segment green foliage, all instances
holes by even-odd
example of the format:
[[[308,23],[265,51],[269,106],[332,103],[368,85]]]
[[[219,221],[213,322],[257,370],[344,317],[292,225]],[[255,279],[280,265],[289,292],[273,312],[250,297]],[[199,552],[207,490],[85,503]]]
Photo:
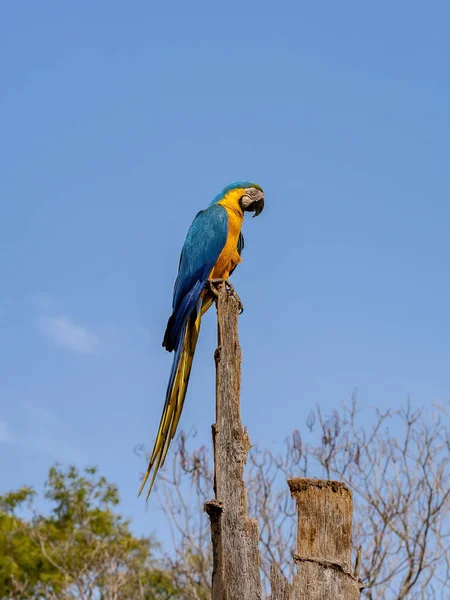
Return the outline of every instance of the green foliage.
[[[33,538],[33,524],[16,516],[16,511],[25,505],[30,508],[36,493],[31,488],[23,487],[16,491],[0,496],[0,555],[2,559],[0,563],[0,598],[29,598],[34,596],[34,590],[41,586],[41,582],[51,578],[56,589],[61,578],[45,558],[40,547]]]
[[[27,486],[0,496],[0,598],[19,600],[40,599],[71,600],[92,598],[126,600],[130,599],[161,600],[183,598],[182,592],[175,589],[171,573],[160,568],[152,553],[156,547],[156,541],[147,537],[135,537],[130,531],[129,522],[116,512],[120,497],[117,488],[99,475],[94,467],[86,468],[82,474],[73,466],[66,471],[55,465],[50,469],[44,495],[51,503],[50,515],[38,514],[34,509],[35,492]],[[28,519],[18,516],[18,512],[27,507],[33,516]]]

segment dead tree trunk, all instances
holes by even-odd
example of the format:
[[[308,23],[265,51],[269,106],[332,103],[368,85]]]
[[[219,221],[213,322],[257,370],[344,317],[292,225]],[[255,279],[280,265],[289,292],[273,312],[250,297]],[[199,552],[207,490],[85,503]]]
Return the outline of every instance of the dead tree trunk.
[[[239,303],[223,283],[218,289],[217,305],[218,323],[218,347],[215,354],[216,368],[216,422],[213,426],[215,500],[206,503],[206,509],[211,521],[213,552],[213,569],[212,596],[213,600],[261,600],[262,590],[260,575],[259,537],[257,521],[248,517],[246,488],[243,479],[243,472],[251,444],[246,430],[242,426],[240,408],[241,352],[238,336],[238,323]]]
[[[247,431],[242,427],[240,404],[241,353],[238,336],[239,302],[224,284],[220,284],[216,298],[218,319],[218,347],[215,354],[216,368],[216,423],[212,427],[214,451],[214,482],[215,500],[206,503],[205,509],[210,517],[213,553],[212,600],[262,600],[262,591],[260,572],[259,537],[257,521],[248,517],[246,488],[243,479],[243,472],[251,445]],[[276,564],[271,567],[272,600],[359,600],[361,588],[359,577],[359,558],[353,572],[351,565],[352,543],[351,537],[352,519],[352,494],[343,483],[308,479],[292,479],[288,482],[298,510],[298,530],[297,553],[294,557],[298,569],[292,584],[287,581]]]
[[[359,600],[362,587],[359,577],[359,567],[361,550],[359,550],[355,568],[352,570],[352,520],[353,508],[351,491],[342,482],[308,479],[292,479],[288,481],[292,496],[296,499],[298,515],[297,554],[293,555],[298,568],[293,584],[289,584],[275,564],[272,568],[271,578],[272,592],[271,600]]]

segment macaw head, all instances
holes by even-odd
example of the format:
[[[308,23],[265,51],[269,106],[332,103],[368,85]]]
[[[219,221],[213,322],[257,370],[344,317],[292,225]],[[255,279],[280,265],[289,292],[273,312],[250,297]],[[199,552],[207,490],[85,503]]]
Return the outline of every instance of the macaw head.
[[[243,211],[250,212],[254,212],[253,217],[258,216],[263,211],[264,205],[264,193],[262,189],[258,184],[247,182],[235,182],[225,187],[219,195],[214,199],[212,203],[219,202],[227,197],[232,195],[236,200]]]
[[[254,183],[247,183],[245,187],[245,192],[240,201],[241,208],[245,211],[254,213],[253,216],[254,217],[258,216],[263,210],[264,206],[264,193],[261,187]]]

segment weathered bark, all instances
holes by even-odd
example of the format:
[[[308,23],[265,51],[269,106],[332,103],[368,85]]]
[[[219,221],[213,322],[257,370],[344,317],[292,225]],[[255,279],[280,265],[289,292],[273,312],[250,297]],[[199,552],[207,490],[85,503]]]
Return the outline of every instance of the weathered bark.
[[[217,305],[218,321],[218,347],[215,354],[216,368],[216,422],[213,426],[214,462],[214,478],[215,500],[208,502],[205,507],[211,521],[213,552],[212,600],[260,600],[262,596],[260,573],[259,539],[257,522],[249,517],[247,511],[247,495],[243,477],[243,473],[249,450],[251,446],[247,431],[242,428],[240,404],[241,352],[238,337],[238,323],[239,303],[223,284],[218,287]]]
[[[292,479],[288,481],[291,492],[297,503],[298,523],[297,554],[293,556],[298,568],[292,584],[288,583],[282,575],[273,567],[271,580],[272,588],[272,600],[359,600],[362,588],[359,577],[360,550],[358,554],[357,563],[353,571],[351,563],[352,553],[352,493],[343,483],[325,480],[303,479]]]
[[[271,600],[292,600],[292,586],[283,574],[278,564],[274,563],[271,567],[270,579],[271,581]]]

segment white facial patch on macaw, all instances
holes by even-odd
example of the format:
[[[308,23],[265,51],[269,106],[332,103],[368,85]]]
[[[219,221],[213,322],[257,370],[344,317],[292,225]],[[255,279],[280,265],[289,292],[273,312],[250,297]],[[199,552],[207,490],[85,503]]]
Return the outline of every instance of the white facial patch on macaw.
[[[255,214],[253,216],[259,215],[262,211],[264,207],[264,194],[262,190],[255,188],[247,188],[245,194],[241,200],[241,204],[244,211],[254,212]]]

